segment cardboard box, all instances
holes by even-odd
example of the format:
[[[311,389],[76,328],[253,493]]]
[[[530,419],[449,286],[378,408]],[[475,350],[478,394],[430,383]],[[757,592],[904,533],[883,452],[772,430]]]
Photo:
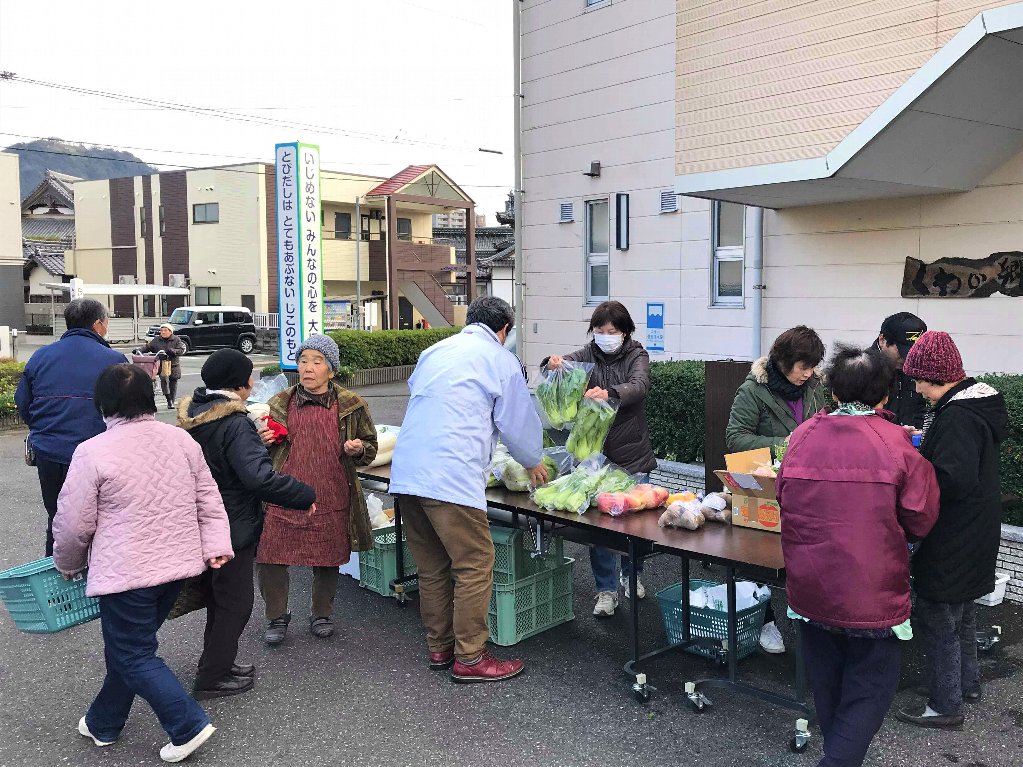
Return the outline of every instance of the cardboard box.
[[[776,499],[776,480],[770,477],[754,476],[751,472],[758,467],[772,463],[770,449],[761,449],[725,455],[726,470],[713,472],[731,493],[733,498],[732,513],[732,524],[776,533],[781,533],[780,507]]]

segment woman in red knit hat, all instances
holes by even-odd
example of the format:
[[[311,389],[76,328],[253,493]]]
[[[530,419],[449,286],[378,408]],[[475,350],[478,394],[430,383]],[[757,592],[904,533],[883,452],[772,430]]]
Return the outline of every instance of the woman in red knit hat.
[[[922,711],[900,711],[898,719],[922,727],[944,728],[959,727],[964,721],[962,703],[980,701],[981,685],[976,650],[975,599],[993,591],[1000,532],[999,444],[1007,434],[1008,417],[1004,397],[991,387],[966,376],[959,350],[946,332],[929,331],[921,335],[906,357],[903,371],[915,381],[916,390],[929,402],[920,453],[934,465],[941,495],[938,521],[913,558],[913,572],[917,597],[914,616],[924,642],[930,667],[929,698]]]

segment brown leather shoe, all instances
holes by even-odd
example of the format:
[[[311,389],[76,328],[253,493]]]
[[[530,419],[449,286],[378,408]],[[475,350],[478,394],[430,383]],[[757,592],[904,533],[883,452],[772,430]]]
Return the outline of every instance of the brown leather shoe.
[[[452,667],[455,659],[453,650],[441,652],[431,652],[429,659],[429,670],[446,670]]]
[[[491,682],[509,679],[521,673],[525,664],[520,660],[501,660],[492,656],[488,651],[484,650],[479,660],[470,666],[456,659],[453,665],[451,675],[453,682],[460,683]]]
[[[896,718],[902,722],[925,728],[940,729],[953,729],[961,727],[966,719],[962,713],[950,715],[923,716],[926,706],[918,713],[912,713],[903,709],[896,713]]]

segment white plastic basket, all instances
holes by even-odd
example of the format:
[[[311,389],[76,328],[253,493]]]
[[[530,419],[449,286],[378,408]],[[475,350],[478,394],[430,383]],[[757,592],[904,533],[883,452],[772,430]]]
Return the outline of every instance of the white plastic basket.
[[[987,606],[998,606],[1004,599],[1007,584],[1011,577],[1007,573],[996,572],[996,580],[994,590],[988,594],[975,600],[976,604]]]

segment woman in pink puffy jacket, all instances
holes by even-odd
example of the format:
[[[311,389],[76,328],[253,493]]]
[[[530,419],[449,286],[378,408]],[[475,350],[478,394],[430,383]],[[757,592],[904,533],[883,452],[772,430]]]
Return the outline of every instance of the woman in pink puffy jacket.
[[[157,633],[174,603],[185,579],[202,573],[207,567],[218,568],[233,557],[228,520],[219,492],[198,444],[184,431],[155,420],[156,407],[150,378],[139,366],[122,364],[109,367],[97,379],[94,401],[106,424],[106,431],[76,448],[54,520],[54,563],[65,578],[88,569],[87,595],[98,597],[107,671],[103,686],[77,728],[98,746],[112,745],[119,737],[136,695],[150,704],[171,741],[159,751],[163,761],[179,762],[200,747],[215,731],[203,709],[191,698],[157,653]]]

